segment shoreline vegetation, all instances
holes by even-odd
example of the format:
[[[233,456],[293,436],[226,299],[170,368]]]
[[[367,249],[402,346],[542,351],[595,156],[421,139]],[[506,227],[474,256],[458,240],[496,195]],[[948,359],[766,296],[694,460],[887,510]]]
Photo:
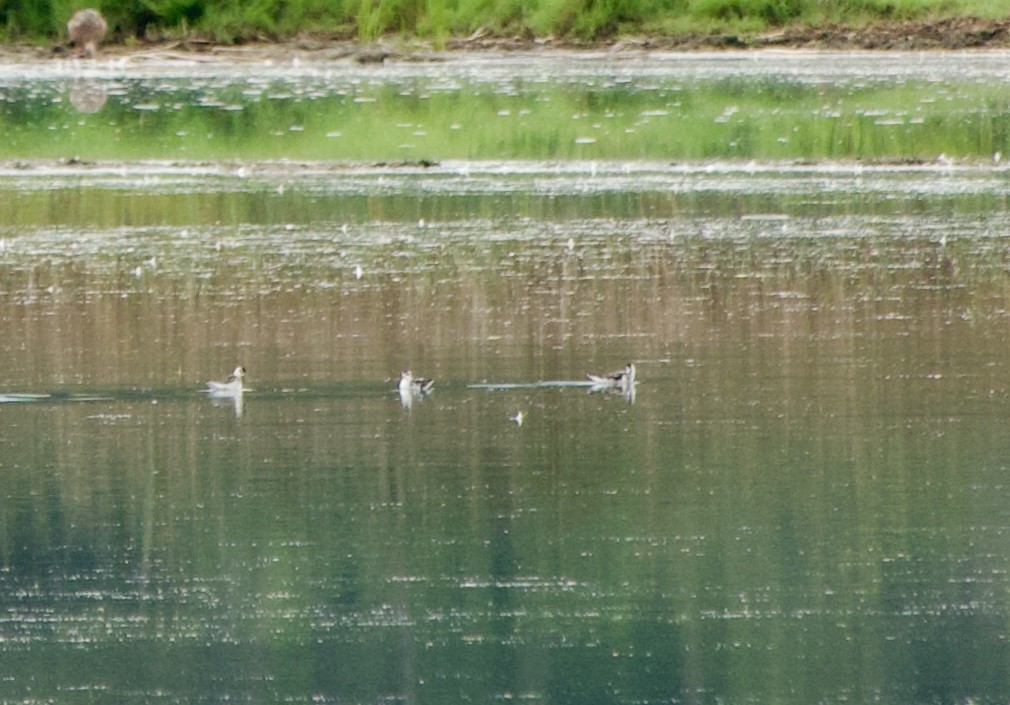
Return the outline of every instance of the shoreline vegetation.
[[[269,0],[123,0],[90,3],[104,13],[110,29],[101,51],[114,54],[164,48],[199,52],[228,47],[284,49],[303,52],[339,49],[367,61],[433,51],[564,49],[677,51],[782,48],[888,50],[931,50],[996,49],[1010,47],[1010,10],[993,0],[834,0],[830,2],[807,0],[512,0],[506,3],[483,0]],[[42,57],[68,53],[66,21],[82,5],[81,0],[13,0],[0,9],[5,42],[1,52]]]

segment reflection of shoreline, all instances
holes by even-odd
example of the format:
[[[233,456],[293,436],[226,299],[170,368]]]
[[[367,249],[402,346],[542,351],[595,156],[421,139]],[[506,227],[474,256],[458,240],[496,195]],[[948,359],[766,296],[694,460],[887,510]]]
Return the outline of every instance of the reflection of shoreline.
[[[70,88],[68,98],[78,112],[85,113],[95,113],[103,108],[107,100],[107,91],[102,82],[86,80],[74,81]]]
[[[418,242],[377,245],[367,250],[321,246],[313,231],[294,229],[256,245],[282,252],[270,269],[259,268],[256,252],[219,254],[220,229],[193,229],[182,239],[174,228],[145,230],[144,249],[114,257],[124,229],[91,232],[74,247],[60,240],[8,240],[0,290],[20,293],[0,299],[7,335],[0,350],[21,361],[18,374],[5,382],[16,388],[48,388],[54,371],[72,367],[90,384],[116,386],[149,379],[157,383],[195,375],[200,364],[178,351],[214,349],[223,340],[247,341],[253,354],[310,360],[322,371],[346,370],[352,360],[358,378],[380,379],[401,365],[396,358],[424,355],[452,365],[452,376],[467,383],[575,378],[583,369],[625,357],[651,361],[669,357],[686,345],[695,358],[701,345],[733,350],[757,340],[779,340],[787,348],[812,339],[833,347],[881,334],[878,329],[948,318],[954,309],[972,321],[997,317],[1009,293],[997,242],[949,243],[943,256],[958,265],[951,271],[939,258],[936,244],[877,235],[870,250],[861,238],[841,235],[842,228],[862,227],[864,220],[821,218],[815,224],[834,235],[818,239],[766,237],[767,221],[740,220],[738,232],[721,238],[660,237],[677,222],[638,223],[636,240],[595,237],[571,255],[563,243],[515,239],[507,244],[514,257],[504,278],[496,249],[460,242],[451,252]],[[108,215],[146,213],[97,189],[51,193],[31,204],[34,213],[99,221]],[[150,196],[155,205],[187,214],[194,206],[188,197]],[[349,262],[363,261],[367,272],[381,272],[385,262],[398,262],[396,272],[356,278]],[[66,340],[84,341],[82,360],[67,361]],[[814,222],[796,218],[788,224],[798,232],[814,232]],[[362,240],[371,242],[383,232],[362,227]],[[939,228],[938,222],[919,217],[923,228]],[[223,205],[241,207],[241,201],[222,200]],[[988,219],[994,232],[1001,219]]]

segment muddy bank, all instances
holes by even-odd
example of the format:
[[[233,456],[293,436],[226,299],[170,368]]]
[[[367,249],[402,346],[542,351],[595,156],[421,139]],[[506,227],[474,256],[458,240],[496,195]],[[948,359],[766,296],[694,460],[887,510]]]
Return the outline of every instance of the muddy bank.
[[[906,22],[882,22],[858,28],[847,26],[794,26],[762,34],[742,35],[729,33],[689,34],[624,38],[608,43],[580,43],[553,39],[527,40],[478,38],[454,41],[449,48],[462,49],[491,46],[498,48],[530,49],[539,46],[572,49],[650,50],[657,51],[781,48],[848,50],[940,50],[995,49],[1010,47],[1010,19],[992,20],[964,17],[941,20]]]
[[[500,37],[478,32],[469,37],[452,39],[440,48],[423,41],[395,38],[372,44],[320,36],[302,36],[279,41],[267,41],[237,45],[221,45],[197,38],[159,42],[139,42],[128,46],[106,43],[101,54],[108,56],[133,56],[182,54],[243,60],[285,59],[299,56],[319,60],[353,60],[364,63],[404,60],[434,60],[442,52],[585,50],[623,52],[644,51],[740,50],[775,48],[850,50],[941,50],[1000,49],[1010,47],[1010,19],[992,20],[958,16],[943,20],[877,23],[863,27],[837,26],[795,26],[761,34],[702,33],[624,37],[610,41],[585,42],[551,37]],[[45,46],[7,45],[0,48],[0,61],[24,61],[66,58],[70,56],[69,48],[63,45]]]
[[[745,46],[766,46],[773,45],[836,49],[896,50],[918,50],[941,49],[952,50],[998,48],[1010,47],[1010,20],[984,20],[976,18],[952,18],[946,20],[892,23],[880,23],[860,29],[841,27],[796,28],[752,38]]]

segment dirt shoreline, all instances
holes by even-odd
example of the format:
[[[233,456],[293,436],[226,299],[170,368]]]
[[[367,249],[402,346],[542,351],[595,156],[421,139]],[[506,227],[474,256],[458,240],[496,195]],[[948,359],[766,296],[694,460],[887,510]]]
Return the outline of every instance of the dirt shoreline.
[[[938,20],[906,22],[881,22],[858,28],[846,26],[790,27],[762,34],[742,35],[727,33],[667,35],[624,37],[610,41],[584,42],[549,37],[541,38],[495,37],[478,32],[469,37],[451,39],[438,49],[423,41],[395,38],[369,45],[354,41],[307,35],[279,41],[266,41],[234,45],[222,45],[195,38],[158,42],[139,42],[133,45],[109,44],[102,47],[102,55],[120,57],[166,54],[189,54],[232,59],[265,60],[296,56],[326,60],[352,59],[362,63],[404,60],[429,60],[443,53],[495,51],[598,51],[619,52],[743,50],[767,49],[913,51],[936,50],[997,50],[1010,48],[1010,18],[997,20],[963,17]],[[14,62],[66,58],[71,54],[66,46],[5,45],[0,48],[0,61]]]

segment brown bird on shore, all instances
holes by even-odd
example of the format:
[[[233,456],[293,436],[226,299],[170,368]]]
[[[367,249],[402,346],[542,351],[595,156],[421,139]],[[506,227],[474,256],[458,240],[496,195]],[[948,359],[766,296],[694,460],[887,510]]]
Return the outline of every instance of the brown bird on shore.
[[[104,39],[107,29],[107,24],[101,13],[94,9],[88,8],[76,12],[68,22],[67,26],[69,37],[77,52],[89,57],[94,57],[97,53],[97,45]]]

